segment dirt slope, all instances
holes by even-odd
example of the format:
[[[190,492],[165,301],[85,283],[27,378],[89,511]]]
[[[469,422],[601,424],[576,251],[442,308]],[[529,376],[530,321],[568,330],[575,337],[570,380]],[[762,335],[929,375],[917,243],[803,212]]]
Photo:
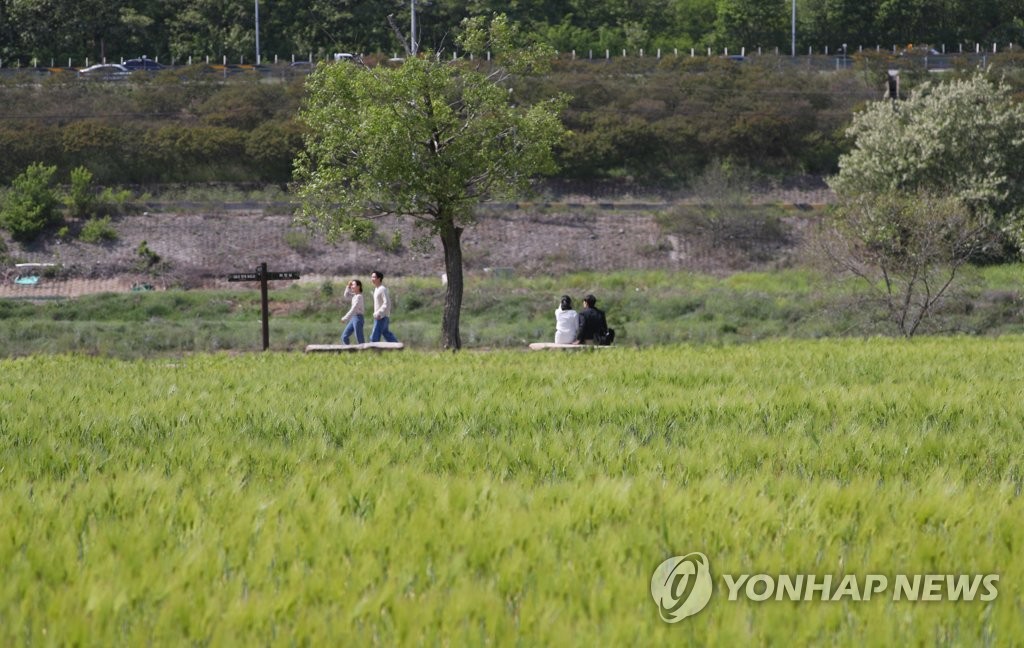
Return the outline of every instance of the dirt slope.
[[[376,267],[391,275],[439,275],[444,272],[441,248],[430,233],[402,220],[384,219],[378,222],[378,236],[370,244],[343,240],[332,243],[293,224],[291,216],[266,214],[259,210],[209,213],[151,213],[114,219],[118,240],[103,244],[88,244],[77,241],[49,241],[25,247],[7,241],[8,255],[13,261],[57,263],[63,268],[62,281],[43,281],[31,290],[41,295],[49,283],[57,293],[127,289],[136,283],[196,287],[220,284],[229,273],[250,271],[265,261],[271,270],[297,270],[305,276],[330,277],[363,276]],[[485,210],[478,223],[466,229],[462,240],[466,273],[484,272],[513,273],[523,276],[572,272],[653,269],[731,270],[785,263],[800,243],[798,218],[793,219],[795,236],[782,247],[774,246],[769,254],[747,256],[662,230],[655,217],[669,206],[656,204],[576,202],[505,207]],[[28,288],[12,284],[13,268],[8,264],[0,296],[23,295]],[[160,257],[160,263],[147,271],[138,250],[142,243]],[[783,196],[781,202],[798,203],[804,196]]]

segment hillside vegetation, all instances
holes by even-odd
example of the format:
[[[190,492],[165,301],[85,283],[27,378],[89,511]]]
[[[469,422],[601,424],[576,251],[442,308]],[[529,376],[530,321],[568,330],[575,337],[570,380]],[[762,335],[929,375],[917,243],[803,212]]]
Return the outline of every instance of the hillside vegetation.
[[[902,93],[928,77],[921,58],[870,52],[857,55],[853,68],[824,72],[794,64],[788,57],[762,56],[739,62],[718,58],[680,56],[616,59],[609,61],[561,60],[548,76],[514,79],[512,90],[526,103],[564,92],[573,98],[562,118],[572,133],[557,153],[561,170],[555,178],[594,186],[684,187],[714,161],[729,161],[767,176],[834,173],[838,158],[848,145],[842,132],[858,107],[881,96],[885,69],[903,67]],[[62,72],[41,80],[15,76],[0,76],[0,183],[8,183],[34,162],[58,167],[58,178],[67,181],[72,168],[85,165],[102,185],[218,182],[289,183],[293,159],[303,142],[295,117],[304,94],[303,76],[247,72],[224,77],[203,66],[168,69],[153,75],[139,74],[118,82],[95,82]],[[1022,79],[1015,54],[993,58],[991,73],[1018,87]],[[977,62],[965,58],[966,71]],[[943,76],[956,77],[961,73],[954,70]]]

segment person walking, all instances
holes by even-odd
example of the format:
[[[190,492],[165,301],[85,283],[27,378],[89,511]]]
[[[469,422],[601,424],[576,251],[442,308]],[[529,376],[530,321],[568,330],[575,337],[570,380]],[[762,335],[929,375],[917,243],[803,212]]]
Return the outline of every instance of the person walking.
[[[388,342],[399,342],[389,328],[392,305],[388,288],[383,285],[384,273],[374,270],[371,274],[371,282],[374,287],[373,297],[374,303],[373,317],[374,323],[369,342],[379,342],[382,337]]]
[[[578,329],[575,340],[575,344],[595,344],[606,345],[612,343],[604,312],[596,308],[596,297],[589,293],[584,299],[584,307],[578,314]]]
[[[573,308],[572,299],[567,295],[562,295],[559,307],[555,311],[556,326],[554,344],[571,344],[575,341],[578,327],[578,314]]]
[[[341,321],[347,323],[342,335],[342,343],[348,345],[352,334],[355,333],[358,344],[364,343],[364,300],[362,282],[356,278],[348,283],[344,293],[344,297],[351,300],[351,306],[348,312],[342,317]]]

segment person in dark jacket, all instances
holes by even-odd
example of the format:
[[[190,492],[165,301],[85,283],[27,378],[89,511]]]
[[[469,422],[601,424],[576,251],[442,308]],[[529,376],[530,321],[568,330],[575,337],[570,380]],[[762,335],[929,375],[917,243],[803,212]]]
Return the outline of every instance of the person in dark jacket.
[[[596,308],[596,296],[589,294],[583,299],[584,307],[578,314],[578,327],[575,344],[602,344],[608,329],[604,312]]]

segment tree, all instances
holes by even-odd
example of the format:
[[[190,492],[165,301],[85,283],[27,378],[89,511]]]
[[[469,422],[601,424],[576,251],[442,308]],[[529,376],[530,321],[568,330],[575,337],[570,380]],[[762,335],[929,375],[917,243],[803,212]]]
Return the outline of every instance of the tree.
[[[443,347],[457,351],[461,346],[459,323],[464,286],[461,237],[465,227],[474,223],[476,205],[490,198],[515,195],[527,189],[532,175],[555,171],[552,148],[565,133],[558,116],[568,100],[561,96],[527,106],[518,106],[505,84],[511,74],[536,70],[551,58],[546,48],[518,46],[518,31],[500,14],[488,24],[479,19],[464,21],[461,42],[465,52],[494,51],[498,65],[475,66],[467,62],[444,62],[439,52],[410,57],[397,67],[380,66],[372,68],[349,64],[320,65],[308,80],[309,97],[299,116],[307,131],[304,151],[297,157],[295,175],[301,200],[300,220],[335,237],[342,233],[366,237],[376,216],[398,215],[412,218],[441,239],[448,282],[442,324]]]
[[[722,46],[734,48],[737,53],[740,47],[745,47],[751,50],[760,47],[780,46],[787,42],[788,28],[790,15],[789,4],[783,0],[773,0],[769,2],[762,0],[718,0],[715,28],[715,41]]]
[[[0,227],[7,229],[13,238],[20,241],[30,241],[49,226],[57,222],[62,218],[59,210],[60,201],[53,187],[53,179],[56,172],[56,167],[39,164],[32,164],[21,174],[15,178],[0,208]]]
[[[240,3],[227,0],[189,0],[178,13],[168,19],[171,53],[177,57],[213,55],[218,59],[226,55],[232,59],[243,56],[255,61],[254,3]]]
[[[804,43],[818,47],[830,44],[833,48],[842,43],[863,45],[877,42],[873,23],[877,3],[863,0],[807,0],[800,3],[798,11],[798,19],[800,23],[797,28],[798,51]]]
[[[69,191],[64,200],[72,217],[83,218],[92,216],[97,205],[96,195],[93,186],[93,174],[84,166],[73,168],[70,174],[71,180]]]
[[[842,199],[873,195],[922,193],[957,198],[975,215],[1019,241],[1024,240],[1021,222],[1024,211],[1024,176],[1020,173],[1024,160],[1024,106],[1015,100],[1006,86],[992,83],[980,73],[969,78],[936,85],[927,82],[902,102],[877,101],[855,116],[846,133],[854,142],[852,151],[840,157],[838,175],[830,179],[830,185]]]
[[[788,227],[781,217],[781,209],[753,204],[751,188],[755,186],[754,179],[748,169],[715,160],[692,184],[694,195],[700,197],[700,202],[695,204],[679,204],[660,216],[657,221],[664,228],[686,238],[695,245],[697,254],[711,258],[717,258],[734,267],[749,263],[765,262],[776,256],[777,252],[788,243],[791,235]]]
[[[925,84],[905,102],[878,101],[856,116],[847,132],[854,142],[853,150],[840,158],[840,173],[829,182],[841,200],[833,218],[834,237],[827,237],[832,258],[879,291],[902,334],[912,336],[923,321],[949,293],[963,266],[972,260],[989,255],[1008,237],[1021,243],[1021,215],[1024,208],[1024,180],[1018,172],[1024,159],[1024,108],[1012,99],[1007,89],[978,76],[941,85]]]
[[[993,233],[986,219],[970,209],[956,197],[889,192],[875,195],[864,194],[845,200],[837,207],[830,234],[823,239],[830,257],[840,268],[863,280],[869,290],[883,305],[888,315],[903,336],[912,337],[924,322],[950,295],[957,280],[972,256],[991,242]]]

